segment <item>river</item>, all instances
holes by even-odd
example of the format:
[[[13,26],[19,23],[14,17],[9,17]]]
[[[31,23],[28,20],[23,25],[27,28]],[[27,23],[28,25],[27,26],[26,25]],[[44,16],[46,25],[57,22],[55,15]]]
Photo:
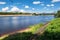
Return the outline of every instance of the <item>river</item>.
[[[31,25],[42,23],[45,23],[53,19],[54,19],[54,15],[42,15],[40,16],[7,16],[3,17],[5,16],[0,16],[0,34],[1,34],[14,31],[16,30],[20,30],[28,27]]]

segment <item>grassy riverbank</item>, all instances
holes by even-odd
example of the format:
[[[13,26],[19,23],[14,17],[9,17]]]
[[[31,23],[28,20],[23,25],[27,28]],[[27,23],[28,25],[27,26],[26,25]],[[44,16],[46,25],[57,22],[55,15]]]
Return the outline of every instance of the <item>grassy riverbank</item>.
[[[60,18],[55,18],[57,19],[52,20],[49,25],[48,24],[45,30],[44,34],[43,34],[38,38],[36,39],[41,40],[60,40]]]
[[[35,32],[43,26],[43,24],[38,24],[30,26],[30,30],[27,32],[30,32],[34,34]]]

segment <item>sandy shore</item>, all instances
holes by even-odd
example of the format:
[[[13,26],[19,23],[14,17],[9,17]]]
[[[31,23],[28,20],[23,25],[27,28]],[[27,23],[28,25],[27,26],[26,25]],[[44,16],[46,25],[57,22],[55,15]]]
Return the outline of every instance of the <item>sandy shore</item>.
[[[4,34],[0,35],[0,40],[2,40],[4,38],[9,36],[10,35],[17,33],[27,32],[31,29],[29,28],[24,28],[26,29],[19,30],[12,32],[11,32]]]

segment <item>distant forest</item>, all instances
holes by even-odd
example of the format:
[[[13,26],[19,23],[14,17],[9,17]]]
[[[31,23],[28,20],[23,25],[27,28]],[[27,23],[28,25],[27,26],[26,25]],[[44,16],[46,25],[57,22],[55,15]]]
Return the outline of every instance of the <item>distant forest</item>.
[[[0,12],[0,15],[31,15],[31,13],[27,13],[17,12]]]
[[[0,15],[55,15],[57,13],[29,13],[17,12],[0,12]],[[57,12],[58,12],[58,11],[57,10]]]

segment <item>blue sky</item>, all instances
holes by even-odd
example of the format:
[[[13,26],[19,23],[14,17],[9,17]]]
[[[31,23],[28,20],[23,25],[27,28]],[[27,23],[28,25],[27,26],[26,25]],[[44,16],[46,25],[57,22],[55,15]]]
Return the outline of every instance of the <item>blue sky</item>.
[[[5,12],[35,12],[44,13],[44,12],[48,13],[55,12],[58,10],[60,10],[60,0],[0,0],[0,11]]]

